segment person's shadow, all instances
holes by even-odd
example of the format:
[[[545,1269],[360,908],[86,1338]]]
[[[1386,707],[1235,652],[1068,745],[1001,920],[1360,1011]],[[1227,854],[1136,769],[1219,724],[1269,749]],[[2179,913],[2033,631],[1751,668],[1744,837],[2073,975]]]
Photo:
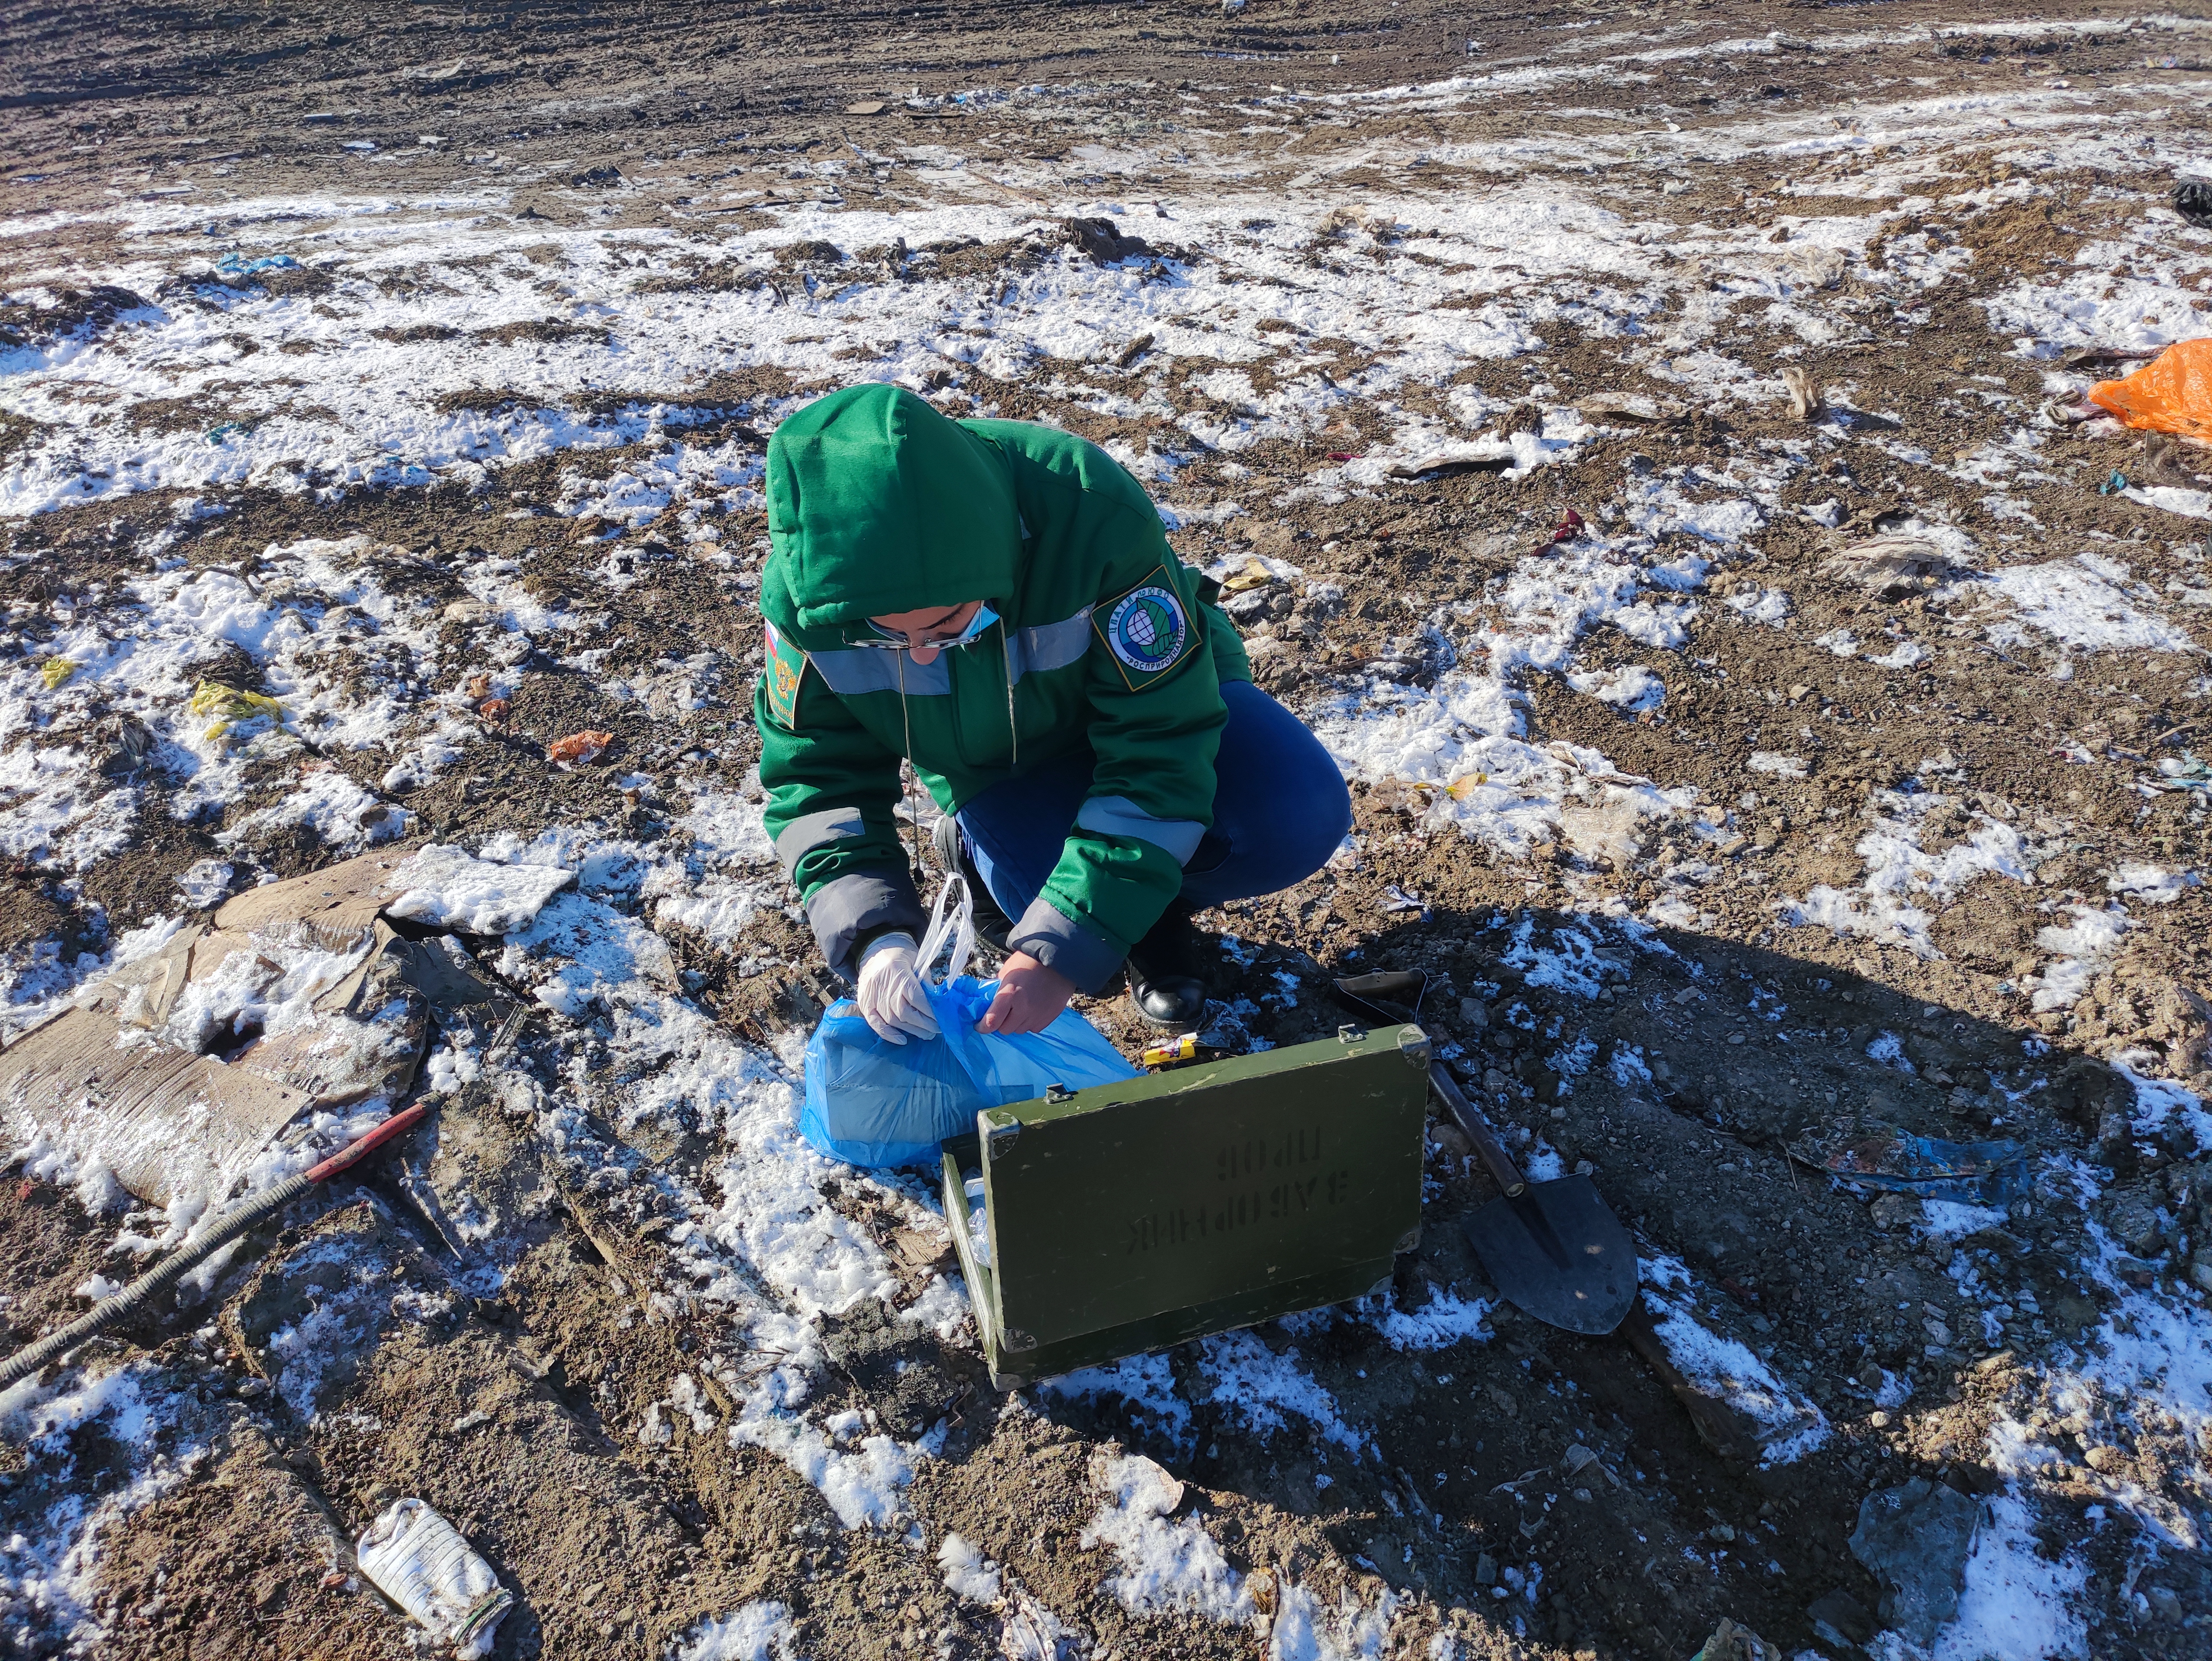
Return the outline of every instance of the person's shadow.
[[[1310,1517],[1346,1563],[1498,1628],[1609,1657],[1690,1654],[1727,1615],[1793,1654],[1808,1642],[1871,1638],[1885,1591],[1846,1547],[1864,1495],[1923,1475],[1979,1498],[2002,1487],[1955,1401],[2002,1392],[2022,1356],[2089,1340],[2119,1290],[2092,1271],[2091,1211],[2111,1219],[2197,1152],[2181,1116],[2152,1124],[2127,1074],[2020,1025],[1937,1005],[1882,979],[1735,941],[1559,911],[1410,913],[1325,968],[1289,950],[1224,964],[1221,989],[1254,1037],[1285,1044],[1334,1031],[1329,976],[1421,968],[1431,976],[1420,1021],[1533,1179],[1585,1171],[1635,1238],[1644,1264],[1645,1342],[1580,1336],[1539,1324],[1500,1296],[1461,1226],[1498,1194],[1455,1129],[1433,1121],[1421,1246],[1401,1258],[1389,1306],[1343,1307],[1179,1347],[1164,1359],[1033,1393],[1055,1420],[1146,1452],[1193,1484],[1185,1503],[1242,1561],[1317,1573]],[[2168,1297],[2186,1297],[2179,1256],[2136,1239],[2121,1272]],[[1934,1170],[1954,1145],[1979,1145],[1952,1187],[1899,1192],[1871,1184]],[[1475,1299],[1492,1305],[1480,1335],[1463,1336]],[[1863,1165],[1865,1182],[1845,1184],[1821,1160]],[[2106,1186],[2085,1209],[2081,1163]],[[1160,1410],[1170,1380],[1188,1417]]]

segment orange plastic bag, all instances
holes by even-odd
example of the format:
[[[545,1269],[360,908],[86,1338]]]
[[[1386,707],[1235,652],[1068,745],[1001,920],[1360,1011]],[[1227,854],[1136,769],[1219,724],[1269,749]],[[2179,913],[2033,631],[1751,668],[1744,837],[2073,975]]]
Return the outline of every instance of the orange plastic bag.
[[[2174,344],[2146,366],[2124,378],[2100,383],[2088,393],[2089,400],[2109,411],[2130,426],[2195,437],[2212,438],[2212,339],[2199,339]]]

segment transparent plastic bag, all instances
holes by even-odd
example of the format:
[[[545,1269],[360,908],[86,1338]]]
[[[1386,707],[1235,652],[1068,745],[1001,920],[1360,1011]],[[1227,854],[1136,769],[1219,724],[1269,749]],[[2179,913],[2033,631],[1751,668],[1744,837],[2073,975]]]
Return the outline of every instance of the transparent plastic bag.
[[[514,1601],[491,1568],[449,1523],[420,1499],[395,1500],[376,1517],[357,1542],[356,1556],[362,1569],[375,1585],[464,1661],[486,1655],[492,1646],[496,1628]]]
[[[955,874],[939,893],[916,958],[940,1031],[939,1038],[891,1044],[876,1035],[850,1000],[840,1000],[828,1010],[807,1045],[800,1130],[810,1144],[830,1157],[869,1168],[934,1162],[941,1141],[973,1129],[978,1110],[1040,1098],[1053,1083],[1073,1090],[1136,1076],[1138,1072],[1079,1013],[1066,1009],[1041,1032],[1017,1035],[986,1034],[975,1029],[997,991],[997,981],[979,982],[963,972],[973,949],[972,899],[963,879]]]

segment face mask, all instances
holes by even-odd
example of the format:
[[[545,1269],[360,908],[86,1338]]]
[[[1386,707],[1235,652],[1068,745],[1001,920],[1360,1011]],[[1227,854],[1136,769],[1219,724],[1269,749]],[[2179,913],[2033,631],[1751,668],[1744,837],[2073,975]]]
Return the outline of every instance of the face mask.
[[[980,605],[975,616],[958,636],[939,640],[927,640],[922,642],[923,648],[942,650],[970,644],[1000,619],[987,601]],[[909,650],[909,643],[904,637],[888,634],[878,629],[879,638],[857,640],[851,643],[858,646],[893,650]]]

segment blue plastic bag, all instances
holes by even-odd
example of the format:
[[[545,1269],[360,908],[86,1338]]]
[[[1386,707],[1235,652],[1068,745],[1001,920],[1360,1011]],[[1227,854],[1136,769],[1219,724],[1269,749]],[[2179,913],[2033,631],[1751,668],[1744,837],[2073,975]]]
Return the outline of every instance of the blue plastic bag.
[[[961,974],[973,936],[964,884],[960,885],[961,910],[952,921],[952,958],[944,985],[925,983],[940,1037],[893,1043],[875,1034],[851,1000],[840,1000],[829,1009],[806,1046],[801,1133],[811,1145],[830,1157],[866,1168],[935,1162],[943,1139],[973,1131],[978,1110],[1041,1098],[1053,1083],[1074,1090],[1138,1076],[1138,1071],[1078,1013],[1066,1009],[1042,1031],[1020,1035],[986,1034],[976,1029],[999,985]],[[943,946],[949,928],[945,910],[957,878],[949,880],[918,955],[926,970]]]

